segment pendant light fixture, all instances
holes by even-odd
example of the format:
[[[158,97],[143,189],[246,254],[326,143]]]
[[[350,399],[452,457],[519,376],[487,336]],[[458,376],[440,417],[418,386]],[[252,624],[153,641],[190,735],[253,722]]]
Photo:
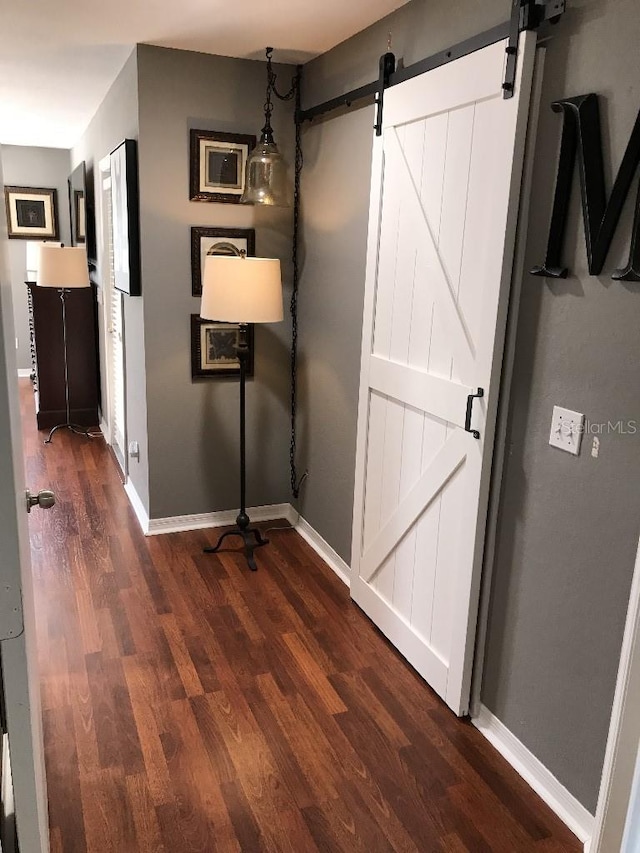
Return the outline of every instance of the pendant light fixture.
[[[290,356],[290,448],[289,452],[291,492],[294,498],[298,498],[302,484],[308,475],[307,470],[298,478],[296,462],[297,406],[297,357],[299,264],[298,260],[301,174],[303,165],[301,137],[301,90],[302,68],[298,65],[289,90],[283,94],[277,91],[277,77],[273,70],[272,59],[273,48],[266,47],[267,71],[267,85],[264,112],[265,121],[259,141],[247,160],[245,190],[241,198],[241,203],[275,206],[288,206],[287,180],[285,163],[274,141],[271,119],[273,109],[272,95],[282,101],[294,100],[295,146],[293,204],[292,281],[290,306],[292,338]]]
[[[275,206],[289,206],[286,166],[274,140],[271,119],[273,109],[272,98],[273,94],[281,100],[290,100],[296,92],[298,79],[294,77],[289,92],[283,95],[278,93],[276,87],[276,76],[272,68],[272,58],[273,48],[266,47],[267,65],[267,84],[264,108],[264,123],[258,143],[248,157],[246,168],[245,190],[240,200],[241,203]]]

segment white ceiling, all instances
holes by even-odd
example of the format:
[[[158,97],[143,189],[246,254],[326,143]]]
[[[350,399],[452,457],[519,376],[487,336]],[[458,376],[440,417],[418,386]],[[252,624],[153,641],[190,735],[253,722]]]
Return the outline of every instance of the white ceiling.
[[[135,44],[139,42],[239,57],[263,58],[265,43],[275,46],[275,61],[302,62],[323,52],[404,4],[405,0],[253,0],[101,0],[0,0],[0,143],[71,148],[80,137]]]

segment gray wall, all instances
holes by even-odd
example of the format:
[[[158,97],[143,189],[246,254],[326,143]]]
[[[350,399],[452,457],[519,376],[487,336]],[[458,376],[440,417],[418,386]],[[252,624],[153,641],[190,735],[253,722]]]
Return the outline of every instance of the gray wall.
[[[69,150],[35,147],[11,146],[4,145],[3,151],[5,185],[47,188],[55,188],[57,192],[57,209],[60,233],[59,239],[66,244],[70,244],[70,225],[67,181],[70,171],[70,154]],[[13,299],[15,332],[18,340],[17,353],[17,369],[31,369],[29,337],[27,294],[25,284],[27,240],[8,240],[10,269]]]
[[[627,262],[635,186],[601,277],[589,276],[576,186],[564,255],[573,275],[567,282],[547,282],[526,276],[519,315],[516,362],[512,388],[504,481],[483,690],[484,701],[590,810],[595,810],[640,524],[640,434],[602,434],[599,458],[591,457],[592,436],[587,436],[579,459],[547,447],[552,406],[557,403],[584,413],[593,424],[640,419],[640,376],[638,372],[640,287],[611,281],[611,271]],[[561,25],[547,52],[541,118],[536,149],[526,269],[544,258],[560,124],[548,105],[559,97],[594,91],[601,95],[607,186],[611,188],[640,105],[640,27],[636,0],[598,1],[575,8]]]
[[[573,274],[566,282],[554,283],[526,276],[517,327],[518,337],[508,425],[507,448],[482,695],[485,705],[591,810],[595,809],[640,521],[640,440],[638,435],[602,435],[599,459],[590,457],[590,439],[577,459],[551,449],[547,444],[553,403],[577,409],[592,422],[639,418],[638,339],[640,292],[638,286],[613,283],[607,276],[626,257],[630,228],[630,203],[602,276],[589,277],[575,191],[564,254]],[[369,107],[308,127],[304,133],[305,169],[303,188],[305,262],[301,290],[302,391],[309,418],[305,425],[301,466],[310,465],[301,505],[303,515],[345,559],[349,560],[359,359],[373,110]],[[601,94],[608,187],[618,166],[640,103],[639,27],[636,0],[574,0],[548,45],[542,111],[537,143],[527,251],[527,268],[544,257],[560,125],[548,105],[553,99],[595,91]],[[407,65],[506,19],[507,2],[460,0],[454,14],[446,0],[416,0],[305,67],[305,106],[374,79],[389,29],[393,32],[393,50]]]
[[[350,559],[354,468],[362,315],[374,107],[366,106],[304,126],[303,219],[303,273],[300,302],[300,394],[301,398],[300,469],[309,468],[309,476],[302,487],[300,506],[302,514],[348,563]],[[482,4],[466,0],[452,16],[450,5],[442,0],[428,3],[415,1],[304,66],[303,106],[309,106],[376,79],[379,57],[387,48],[387,33],[392,31],[392,49],[407,65],[503,21],[506,16],[503,0]]]
[[[282,258],[286,296],[290,293],[289,257],[292,232],[292,210],[189,202],[189,128],[256,134],[262,125],[266,75],[265,63],[140,45],[138,51],[140,122],[140,193],[150,475],[150,517],[155,518],[228,509],[238,506],[238,379],[192,380],[190,362],[190,315],[199,313],[199,299],[191,296],[190,226],[256,227],[256,254]],[[249,506],[288,501],[287,423],[289,323],[255,328],[255,376],[247,385],[247,474]],[[291,104],[276,102],[274,116],[276,140],[289,165],[293,162],[293,126]],[[280,88],[288,88],[292,68],[283,67]]]
[[[126,138],[138,140],[138,84],[137,51],[133,51],[80,140],[72,150],[72,167],[84,160],[87,168],[88,181],[93,180],[96,208],[98,209],[101,189],[99,163],[105,157]],[[124,301],[124,330],[126,385],[127,432],[129,441],[138,440],[140,448],[140,460],[130,459],[129,474],[133,485],[144,504],[148,506],[148,491],[149,469],[147,446],[147,422],[143,298],[125,296]],[[101,365],[104,365],[103,339],[104,329],[101,303],[99,314],[99,330]],[[95,280],[101,282],[101,263],[100,242],[98,238],[98,267]],[[105,381],[105,371],[102,367],[102,396],[106,400]],[[100,287],[98,300],[102,300]]]
[[[350,563],[350,550],[363,296],[371,163],[372,109],[363,109],[304,129],[303,137],[304,165],[302,190],[303,230],[302,253],[304,260],[299,302],[300,352],[299,392],[300,404],[299,431],[299,470],[309,469],[309,476],[303,484],[299,504],[302,515],[346,561]]]
[[[84,160],[87,168],[87,181],[93,181],[96,213],[100,203],[100,161],[106,157],[125,139],[138,139],[138,73],[137,52],[135,49],[120,72],[82,137],[71,151],[72,167]],[[124,296],[124,336],[126,381],[127,437],[129,441],[138,441],[140,448],[140,459],[129,459],[129,476],[136,491],[145,505],[149,503],[149,460],[147,450],[147,417],[144,336],[143,297]],[[104,357],[104,331],[102,295],[102,252],[98,233],[98,266],[94,279],[98,283],[100,362],[101,366],[102,399],[106,400]]]

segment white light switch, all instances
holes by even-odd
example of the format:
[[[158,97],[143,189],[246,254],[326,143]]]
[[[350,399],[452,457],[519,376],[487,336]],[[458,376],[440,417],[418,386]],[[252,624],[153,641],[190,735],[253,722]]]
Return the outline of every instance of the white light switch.
[[[578,455],[580,451],[580,447],[582,436],[584,429],[584,415],[580,413],[560,407],[554,406],[549,444],[574,455]]]

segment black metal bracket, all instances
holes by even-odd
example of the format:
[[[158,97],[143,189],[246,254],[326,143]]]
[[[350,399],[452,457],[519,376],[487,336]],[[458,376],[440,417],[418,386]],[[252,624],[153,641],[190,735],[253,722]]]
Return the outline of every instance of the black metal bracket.
[[[507,99],[513,97],[516,79],[519,36],[521,32],[538,29],[541,24],[547,20],[554,24],[558,22],[566,7],[565,0],[511,0],[512,4],[509,31],[509,41],[506,50],[507,58],[503,86],[503,97]]]
[[[479,387],[476,393],[468,395],[466,408],[465,423],[464,427],[465,431],[471,433],[475,439],[480,439],[480,433],[477,429],[472,429],[471,426],[473,407],[473,402],[475,398],[484,398],[484,388]]]
[[[384,91],[389,85],[389,81],[391,76],[395,70],[395,57],[393,53],[387,52],[380,58],[379,67],[379,71],[378,90],[376,96],[376,123],[374,126],[376,136],[380,136],[382,132]]]
[[[509,40],[506,49],[507,56],[504,81],[502,85],[504,99],[511,98],[514,94],[517,65],[518,43],[520,31],[521,13],[526,0],[511,0],[511,15],[509,33]]]
[[[380,59],[380,73],[377,80],[311,107],[296,111],[296,122],[303,123],[342,107],[349,106],[358,101],[374,97],[378,107],[375,127],[377,136],[381,131],[384,90],[509,37],[507,69],[504,82],[512,87],[504,87],[505,99],[513,95],[517,63],[518,36],[521,31],[537,29],[545,20],[555,24],[566,9],[566,0],[511,0],[512,12],[510,20],[408,66],[395,69],[395,57],[391,68],[391,53],[384,54]]]

